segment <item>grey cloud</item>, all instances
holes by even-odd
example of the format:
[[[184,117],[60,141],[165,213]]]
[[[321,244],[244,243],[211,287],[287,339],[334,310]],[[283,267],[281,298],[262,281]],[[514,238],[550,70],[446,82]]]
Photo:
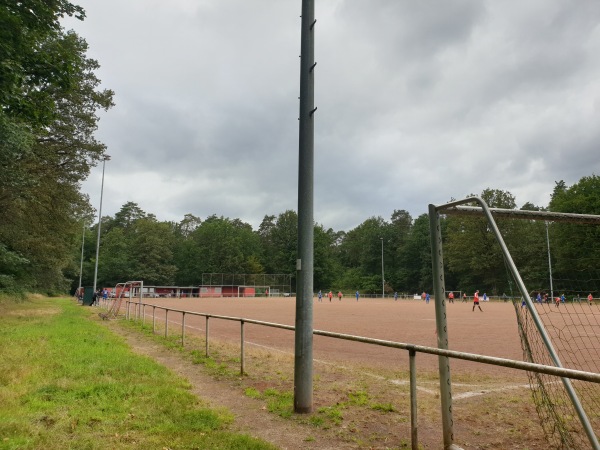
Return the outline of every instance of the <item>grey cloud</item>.
[[[373,215],[388,219],[394,209],[406,209],[415,217],[427,211],[427,203],[440,203],[491,187],[511,191],[519,203],[547,204],[556,180],[564,179],[570,185],[583,176],[600,172],[600,161],[595,157],[600,141],[597,126],[600,118],[599,3],[590,0],[580,1],[576,7],[561,0],[420,2],[383,0],[340,0],[317,3],[315,95],[315,220],[330,228],[347,230]],[[213,214],[242,218],[257,227],[265,214],[278,214],[297,205],[299,51],[300,47],[300,4],[273,0],[155,1],[80,0],[88,12],[88,20],[76,28],[90,43],[91,55],[102,63],[100,75],[106,86],[116,90],[117,107],[102,117],[99,134],[112,156],[110,174],[125,181],[111,181],[108,209],[132,200],[160,218],[181,219],[188,212],[204,217]],[[95,205],[99,184],[97,172],[83,185]]]

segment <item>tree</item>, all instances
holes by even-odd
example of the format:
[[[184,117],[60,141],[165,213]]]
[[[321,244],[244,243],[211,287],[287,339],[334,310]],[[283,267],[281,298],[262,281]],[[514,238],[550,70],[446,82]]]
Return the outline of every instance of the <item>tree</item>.
[[[399,256],[399,267],[397,270],[397,277],[400,284],[399,290],[403,291],[414,292],[431,291],[432,285],[431,250],[429,226],[429,218],[427,214],[421,214],[414,222]]]
[[[191,235],[194,245],[194,255],[189,263],[193,267],[197,281],[201,279],[202,273],[223,273],[238,274],[247,273],[251,269],[258,269],[256,264],[260,254],[260,244],[259,237],[252,230],[250,225],[237,219],[232,220],[224,217],[213,216],[207,218]]]
[[[355,228],[346,233],[339,250],[342,264],[347,269],[352,269],[348,275],[343,275],[343,289],[358,289],[368,292],[381,292],[382,281],[381,274],[381,238],[387,235],[388,225],[382,217],[371,217]],[[347,283],[355,283],[351,285]]]
[[[589,273],[590,269],[600,265],[600,227],[596,225],[589,225],[574,223],[553,223],[551,227],[550,239],[552,243],[552,253],[555,261],[554,268],[554,275],[558,278],[576,280],[580,279],[582,273]],[[566,212],[571,213],[600,215],[600,176],[593,175],[583,177],[576,183],[569,187],[562,181],[557,182],[548,208],[554,212]],[[591,280],[579,281],[578,289],[594,291],[596,288]]]
[[[288,210],[276,216],[265,216],[259,228],[259,234],[264,250],[263,264],[267,273],[275,273],[286,274],[295,273],[296,269],[297,242],[298,236],[298,217],[296,211]]]
[[[81,219],[90,212],[89,200],[79,192],[80,182],[88,175],[91,165],[102,157],[105,147],[93,138],[97,122],[96,109],[112,107],[112,91],[98,89],[100,82],[93,73],[98,67],[97,62],[86,57],[87,44],[74,33],[63,31],[58,20],[67,14],[83,18],[83,10],[64,0],[24,0],[17,2],[1,1],[0,6],[0,96],[2,107],[0,114],[0,134],[6,138],[0,146],[0,208],[3,213],[0,222],[0,239],[7,252],[29,262],[19,272],[19,283],[22,287],[50,292],[63,291],[69,285],[64,273],[71,272],[74,264]]]

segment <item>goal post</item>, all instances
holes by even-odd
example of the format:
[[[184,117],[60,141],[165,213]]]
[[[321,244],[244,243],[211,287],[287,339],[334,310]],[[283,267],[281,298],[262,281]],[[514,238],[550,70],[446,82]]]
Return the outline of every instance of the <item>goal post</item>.
[[[528,239],[536,232],[541,233],[548,226],[538,222],[563,223],[570,226],[557,227],[566,239],[583,240],[584,235],[599,236],[600,216],[491,208],[479,197],[472,197],[439,206],[429,205],[433,277],[436,302],[436,321],[439,348],[448,348],[445,302],[436,300],[445,298],[444,269],[440,215],[455,216],[476,216],[484,226],[485,231],[493,237],[494,247],[485,250],[503,260],[514,306],[524,356],[529,362],[561,367],[565,361],[570,369],[598,371],[597,367],[584,366],[590,360],[600,361],[599,329],[600,325],[600,312],[598,307],[585,302],[570,304],[567,308],[560,301],[560,294],[565,288],[552,281],[557,272],[550,267],[539,267],[526,273],[529,290],[494,218],[523,219],[533,224],[528,234],[519,235]],[[541,425],[550,443],[558,449],[600,448],[594,429],[600,430],[600,387],[595,383],[573,382],[568,378],[561,378],[562,383],[557,383],[556,378],[538,374],[529,374],[531,389]],[[448,361],[440,359],[440,393],[442,408],[445,448],[453,444],[451,382]],[[584,275],[574,285],[569,293],[575,294],[575,285],[585,286],[584,290],[589,290],[600,277]],[[574,236],[572,227],[574,223],[589,224],[597,228],[592,232]],[[547,236],[536,238],[538,253],[544,255]],[[513,251],[523,263],[523,243],[516,239],[517,246]],[[512,239],[519,228],[509,223],[506,229]],[[538,292],[542,298],[549,293],[552,302],[536,301]],[[542,256],[538,262],[549,265],[551,260]],[[562,261],[568,267],[576,262]],[[466,218],[459,229],[465,230]],[[563,273],[580,273],[564,269]],[[580,260],[577,267],[583,269]]]

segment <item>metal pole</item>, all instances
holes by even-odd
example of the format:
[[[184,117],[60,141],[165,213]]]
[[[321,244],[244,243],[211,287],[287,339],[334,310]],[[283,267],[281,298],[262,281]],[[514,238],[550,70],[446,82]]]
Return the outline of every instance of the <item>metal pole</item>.
[[[152,329],[154,335],[155,333],[156,325],[155,327],[156,321],[155,313],[156,311],[156,306],[153,306],[153,312]]]
[[[418,434],[417,411],[417,398],[416,375],[416,351],[412,348],[409,352],[410,381],[410,395],[411,417],[411,446],[412,450],[418,450]]]
[[[314,242],[313,194],[314,182],[314,114],[316,110],[314,106],[314,32],[315,21],[314,16],[315,9],[314,0],[302,0],[301,32],[300,97],[299,136],[298,216],[298,253],[296,265],[297,277],[297,287],[295,329],[294,400],[294,412],[299,413],[310,413],[313,409],[313,299]]]
[[[244,330],[244,320],[240,321],[241,329],[241,364],[240,375],[244,376],[244,362],[245,364],[244,357]]]
[[[182,312],[182,333],[181,344],[183,348],[185,345],[185,312]]]
[[[205,338],[205,352],[207,358],[209,355],[209,316],[206,316]]]
[[[383,238],[380,238],[381,242],[381,257],[382,277],[382,298],[384,298],[385,294],[385,286],[384,267],[384,253]]]
[[[430,235],[432,256],[432,273],[435,302],[436,328],[437,340],[437,347],[441,349],[448,349],[448,339],[445,304],[445,289],[443,265],[442,244],[441,228],[438,214],[435,205],[429,204]],[[440,393],[442,420],[442,428],[444,449],[448,449],[453,448],[454,437],[453,432],[452,398],[451,389],[450,363],[448,357],[439,355],[438,359],[440,386]]]
[[[83,226],[82,237],[81,252],[80,269],[79,282],[78,291],[78,295],[81,295],[82,281],[83,262],[84,254],[85,233],[85,230],[86,226],[84,221]]]
[[[168,314],[169,310],[167,308],[165,311],[165,338],[169,337],[168,336]]]
[[[549,222],[545,220],[546,233],[547,245],[548,255],[549,275],[550,283],[551,297],[550,297],[552,301],[554,301],[553,286],[552,272],[551,257],[550,247],[549,236]]]
[[[141,280],[139,289],[140,289],[139,295],[140,313],[142,313],[142,309],[141,307],[143,300],[143,280],[142,282]]]
[[[95,269],[94,274],[93,288],[93,292],[96,292],[97,284],[98,258],[99,260],[99,249],[100,241],[102,213],[103,189],[104,183],[105,165],[106,161],[111,159],[109,155],[105,155],[103,161],[102,179],[101,186],[101,193],[99,209],[98,218],[97,244],[96,249]]]

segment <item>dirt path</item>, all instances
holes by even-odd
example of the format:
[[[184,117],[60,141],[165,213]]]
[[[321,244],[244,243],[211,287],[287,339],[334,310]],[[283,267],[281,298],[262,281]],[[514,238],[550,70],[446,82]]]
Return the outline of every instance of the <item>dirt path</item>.
[[[267,411],[262,401],[247,397],[243,394],[242,389],[230,380],[216,380],[213,376],[206,374],[203,367],[192,363],[179,353],[154,342],[143,334],[123,328],[114,322],[104,322],[115,333],[122,336],[135,353],[150,357],[189,381],[192,387],[191,391],[211,407],[218,408],[225,408],[235,415],[235,420],[232,429],[267,441],[282,449],[348,449],[359,448],[358,445],[344,441],[336,437],[333,432],[281,418]]]

